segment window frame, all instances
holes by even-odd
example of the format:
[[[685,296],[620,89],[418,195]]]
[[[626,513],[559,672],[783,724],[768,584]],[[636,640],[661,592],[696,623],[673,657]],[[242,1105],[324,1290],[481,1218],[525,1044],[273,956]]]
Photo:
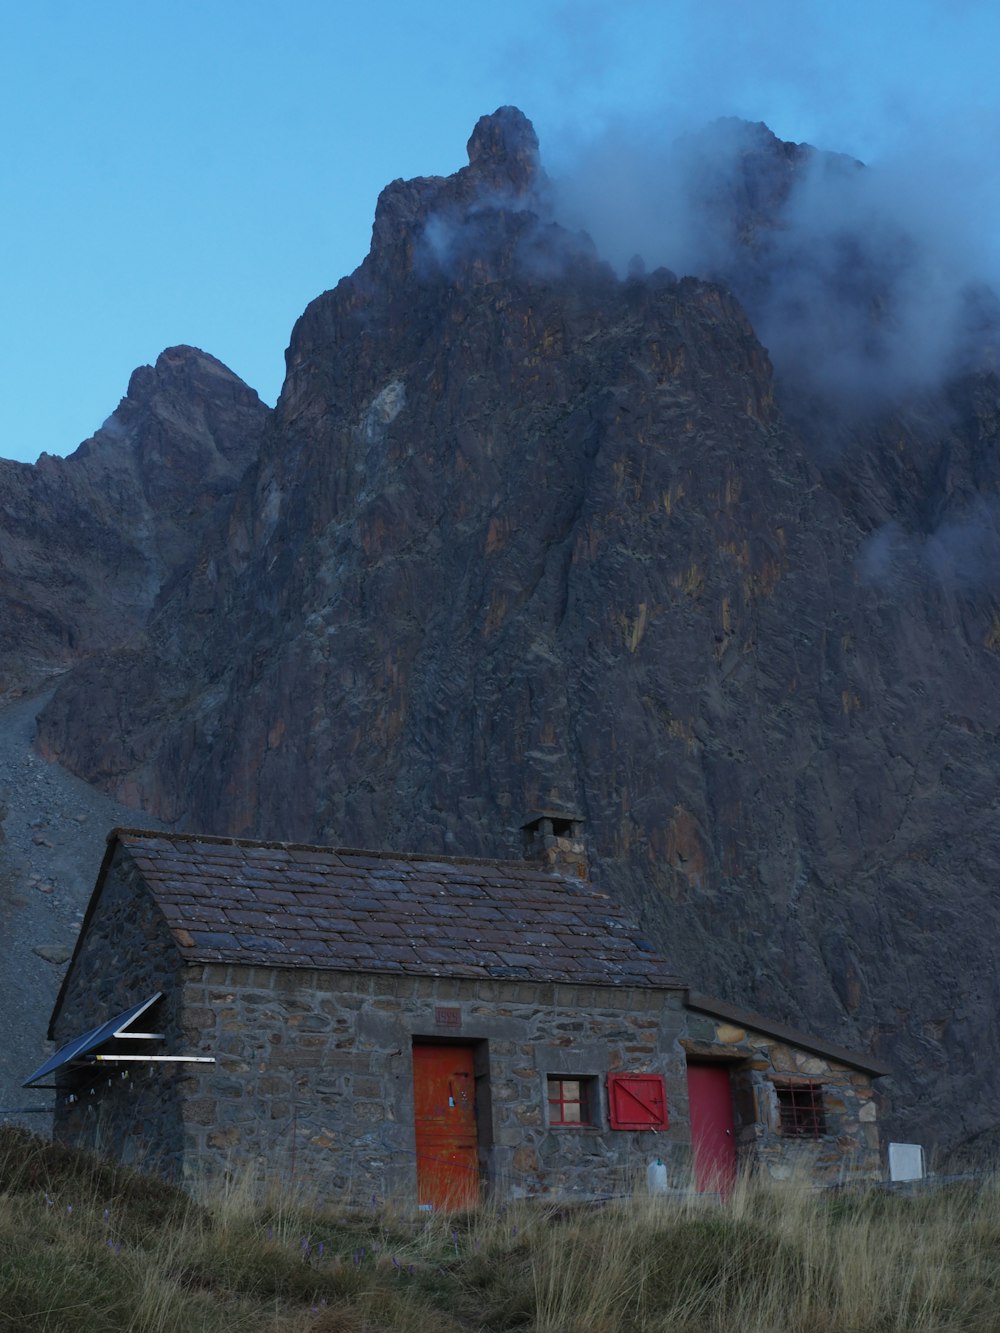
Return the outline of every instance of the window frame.
[[[774,1083],[778,1116],[778,1130],[781,1135],[789,1138],[811,1140],[823,1138],[828,1133],[824,1094],[824,1085],[819,1080]]]
[[[599,1076],[575,1073],[548,1072],[545,1077],[545,1089],[546,1123],[549,1128],[560,1130],[592,1130],[601,1128],[600,1083]],[[566,1106],[578,1106],[580,1114],[580,1120],[565,1119],[562,1112]],[[578,1096],[574,1098],[564,1096],[564,1085],[574,1083],[578,1085]],[[558,1085],[559,1096],[552,1096],[553,1085]],[[553,1114],[558,1110],[558,1118]]]

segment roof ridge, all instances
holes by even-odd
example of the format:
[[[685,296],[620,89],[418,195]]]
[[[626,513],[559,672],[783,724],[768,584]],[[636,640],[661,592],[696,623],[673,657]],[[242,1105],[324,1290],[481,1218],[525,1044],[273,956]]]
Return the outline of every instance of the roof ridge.
[[[446,854],[380,850],[368,848],[344,847],[334,845],[245,838],[230,836],[168,831],[127,826],[115,826],[107,835],[107,844],[130,836],[174,841],[293,851],[322,852],[346,856],[367,856],[387,860],[421,861],[457,865],[501,865],[536,870],[556,880],[587,886],[598,896],[607,896],[590,882],[573,875],[552,871],[540,862],[522,858],[496,857],[457,856]]]

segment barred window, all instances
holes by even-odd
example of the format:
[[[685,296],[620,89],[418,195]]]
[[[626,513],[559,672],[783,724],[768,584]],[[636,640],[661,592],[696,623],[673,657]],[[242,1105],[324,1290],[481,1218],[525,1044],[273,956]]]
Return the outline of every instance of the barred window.
[[[806,1138],[820,1137],[826,1133],[825,1117],[821,1083],[792,1083],[776,1087],[779,1113],[779,1127],[782,1134]]]

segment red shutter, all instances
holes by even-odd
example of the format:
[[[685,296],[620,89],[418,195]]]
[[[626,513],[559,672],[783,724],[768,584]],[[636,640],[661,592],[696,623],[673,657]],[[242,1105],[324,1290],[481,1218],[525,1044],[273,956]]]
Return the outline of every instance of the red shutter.
[[[665,1130],[668,1122],[664,1078],[658,1074],[609,1074],[607,1081],[609,1103],[610,1125],[613,1130]]]

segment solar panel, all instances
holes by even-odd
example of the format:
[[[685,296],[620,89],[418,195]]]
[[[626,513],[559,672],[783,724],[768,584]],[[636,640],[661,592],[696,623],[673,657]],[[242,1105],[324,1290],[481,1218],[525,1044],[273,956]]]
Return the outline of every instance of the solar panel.
[[[39,1080],[76,1060],[81,1059],[111,1040],[135,1036],[148,1038],[151,1034],[130,1033],[125,1029],[162,996],[162,992],[157,992],[153,996],[70,1041],[61,1048],[21,1085],[26,1088],[35,1086]]]

